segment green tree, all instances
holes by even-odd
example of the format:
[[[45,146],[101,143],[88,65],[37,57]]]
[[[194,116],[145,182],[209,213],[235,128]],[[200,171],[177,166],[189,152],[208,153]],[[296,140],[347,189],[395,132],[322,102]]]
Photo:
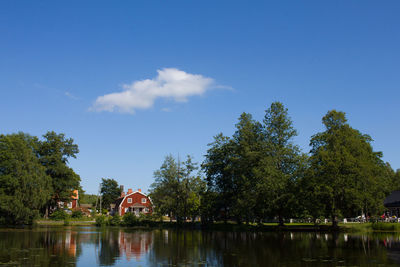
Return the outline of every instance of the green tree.
[[[76,155],[79,151],[78,146],[74,143],[72,138],[66,138],[63,133],[58,134],[53,131],[43,134],[44,140],[38,142],[37,154],[42,165],[45,167],[47,175],[51,177],[53,191],[52,196],[48,202],[46,207],[52,209],[56,208],[58,202],[68,202],[70,201],[73,190],[80,189],[80,179],[79,175],[75,173],[73,169],[68,166],[68,162],[69,158],[76,158]],[[46,209],[46,214],[48,213],[48,209]]]
[[[381,159],[382,153],[374,152],[371,145],[372,138],[367,135],[361,133],[357,130],[353,129],[347,122],[345,113],[332,110],[325,115],[322,120],[326,128],[324,132],[318,133],[311,138],[310,177],[313,181],[315,194],[315,201],[322,202],[325,209],[324,213],[332,218],[333,227],[337,227],[338,216],[352,217],[364,213],[372,213],[382,209],[383,200],[387,191],[388,177],[385,173],[386,168]]]
[[[93,208],[96,204],[96,203],[98,196],[94,194],[87,194],[84,192],[80,192],[79,197],[79,203],[82,204],[92,204]]]
[[[165,159],[159,170],[154,172],[155,182],[151,185],[150,194],[157,213],[164,215],[165,214],[176,217],[177,222],[180,223],[186,218],[190,216],[195,216],[200,213],[199,208],[200,190],[202,187],[198,177],[192,173],[198,168],[189,155],[185,162],[176,161],[172,155],[168,155]]]
[[[232,167],[235,189],[235,201],[232,210],[236,219],[239,223],[244,219],[247,223],[251,220],[255,218],[255,214],[257,202],[257,185],[259,182],[257,175],[257,171],[264,156],[264,137],[262,131],[262,125],[252,118],[251,114],[246,113],[242,113],[236,126],[236,130],[232,138],[233,144]]]
[[[46,170],[40,163],[35,154],[37,138],[21,133],[20,134],[0,135],[0,223],[9,224],[28,224],[32,223],[33,219],[39,215],[39,210],[43,207],[50,197],[52,191],[51,178],[46,174]]]
[[[304,164],[305,156],[301,154],[298,146],[293,143],[293,139],[297,134],[287,110],[281,102],[274,102],[266,111],[263,123],[264,129],[264,148],[265,152],[261,166],[258,171],[259,181],[257,189],[259,193],[258,204],[261,206],[257,209],[264,213],[263,215],[278,216],[280,225],[283,225],[283,218],[292,214],[296,201],[295,188],[298,180],[302,173],[299,168]]]
[[[293,144],[292,140],[296,133],[288,116],[286,108],[279,102],[274,102],[266,112],[263,125],[253,119],[250,113],[242,113],[236,126],[236,130],[232,138],[226,137],[221,134],[217,135],[206,154],[206,158],[202,166],[206,175],[207,191],[217,193],[217,200],[213,202],[223,211],[225,221],[233,216],[239,224],[243,219],[248,222],[255,219],[262,220],[268,216],[278,216],[282,225],[284,216],[288,216],[296,201],[295,194],[296,181],[301,176],[300,167],[305,161],[305,156],[300,154],[299,148]]]
[[[206,197],[213,196],[212,201],[206,200],[208,209],[202,209],[203,217],[207,216],[208,220],[213,220],[214,211],[217,216],[222,213],[223,219],[226,224],[231,215],[231,211],[236,201],[236,196],[237,188],[235,179],[233,158],[234,154],[234,142],[229,138],[220,133],[214,137],[214,142],[208,144],[209,148],[205,157],[202,167],[205,173],[207,185]]]
[[[102,204],[104,208],[110,209],[110,204],[114,203],[121,195],[121,190],[118,184],[118,182],[113,179],[102,178],[101,189],[100,189],[102,197]]]

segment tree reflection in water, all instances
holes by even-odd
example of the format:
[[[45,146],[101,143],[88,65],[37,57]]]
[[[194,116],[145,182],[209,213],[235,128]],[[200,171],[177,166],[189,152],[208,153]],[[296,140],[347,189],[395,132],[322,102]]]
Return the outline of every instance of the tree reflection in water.
[[[400,264],[400,234],[336,234],[314,233],[274,233],[224,232],[160,229],[149,231],[114,228],[78,227],[54,228],[45,228],[14,230],[0,230],[0,264],[32,266],[91,266],[95,265],[108,266],[169,266],[173,265],[180,266],[299,266],[374,265],[395,265]]]

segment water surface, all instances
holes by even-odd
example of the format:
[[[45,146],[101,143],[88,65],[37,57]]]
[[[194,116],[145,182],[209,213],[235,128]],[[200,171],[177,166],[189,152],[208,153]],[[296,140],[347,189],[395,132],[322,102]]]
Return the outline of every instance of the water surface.
[[[227,232],[189,230],[153,230],[149,231],[112,228],[104,229],[93,227],[69,227],[61,227],[26,229],[0,229],[0,266],[144,266],[396,266],[400,265],[400,234],[330,234],[289,232],[279,233],[261,233]]]

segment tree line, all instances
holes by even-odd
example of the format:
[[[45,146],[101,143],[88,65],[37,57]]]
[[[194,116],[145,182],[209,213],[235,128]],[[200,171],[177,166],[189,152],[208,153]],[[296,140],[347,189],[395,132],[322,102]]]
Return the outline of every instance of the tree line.
[[[219,132],[211,143],[201,164],[194,162],[192,157],[188,156],[182,160],[168,155],[159,169],[154,172],[155,181],[150,188],[150,196],[153,202],[155,212],[159,215],[168,215],[179,223],[200,217],[203,224],[211,223],[216,221],[257,222],[276,220],[281,224],[289,218],[330,218],[335,226],[341,217],[353,217],[363,214],[370,216],[381,214],[384,210],[383,200],[391,191],[400,189],[400,171],[395,172],[390,165],[382,160],[382,153],[373,150],[371,137],[350,126],[343,111],[330,110],[321,120],[326,130],[313,135],[310,140],[310,152],[304,153],[294,142],[297,132],[287,110],[282,103],[274,101],[266,111],[262,121],[257,121],[248,113],[242,113],[236,125],[236,129],[232,136],[226,136]],[[74,188],[82,192],[80,178],[68,164],[69,158],[75,158],[79,150],[73,139],[51,131],[39,138],[25,133],[0,135],[0,224],[29,224],[40,215],[46,217],[57,208],[59,202],[69,202]],[[101,190],[103,208],[107,208],[120,196],[121,191],[114,179],[102,179]],[[97,201],[96,196],[87,196],[86,202]]]
[[[66,138],[64,134],[58,134],[52,131],[48,131],[41,140],[38,137],[23,133],[0,135],[0,224],[6,225],[27,224],[31,224],[34,219],[40,216],[48,216],[50,212],[57,208],[59,202],[69,202],[74,189],[80,189],[80,178],[68,164],[69,157],[75,158],[79,151],[78,146],[74,143],[72,138]]]
[[[173,215],[179,223],[186,218],[200,216],[203,223],[233,220],[239,223],[248,222],[262,222],[275,219],[282,225],[286,218],[311,218],[315,220],[322,217],[330,218],[335,228],[340,217],[355,217],[362,214],[373,216],[384,211],[383,200],[392,191],[400,188],[400,171],[395,172],[390,165],[382,160],[382,153],[374,151],[371,144],[373,138],[351,127],[348,123],[344,112],[330,110],[322,119],[325,131],[314,134],[310,140],[311,151],[303,153],[293,139],[297,134],[287,110],[281,102],[274,102],[266,111],[263,121],[255,121],[250,113],[242,113],[236,125],[236,130],[232,136],[226,136],[221,133],[215,136],[200,167],[204,175],[192,173],[198,168],[189,156],[186,161],[181,162],[169,154],[160,168],[154,173],[155,181],[151,186],[150,193],[157,213]]]

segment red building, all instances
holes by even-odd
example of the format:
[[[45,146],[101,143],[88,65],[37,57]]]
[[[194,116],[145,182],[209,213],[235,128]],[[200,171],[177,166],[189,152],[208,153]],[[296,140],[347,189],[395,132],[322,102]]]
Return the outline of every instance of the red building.
[[[113,213],[118,213],[121,217],[126,213],[131,212],[138,216],[141,213],[148,214],[152,214],[152,203],[150,198],[139,189],[133,192],[132,189],[128,189],[128,193],[123,192],[123,186],[122,189],[121,197],[117,200],[113,209]]]

